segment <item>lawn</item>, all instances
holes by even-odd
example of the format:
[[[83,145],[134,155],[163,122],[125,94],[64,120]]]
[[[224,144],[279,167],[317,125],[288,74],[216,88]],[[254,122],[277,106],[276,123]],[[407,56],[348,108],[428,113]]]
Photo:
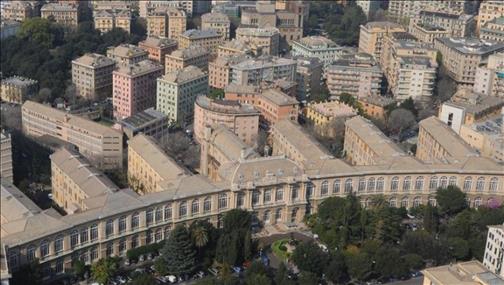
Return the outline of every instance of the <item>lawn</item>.
[[[288,242],[290,240],[286,239],[282,239],[275,241],[271,246],[273,253],[276,257],[284,261],[291,256],[289,252],[287,252],[287,248],[285,246]]]

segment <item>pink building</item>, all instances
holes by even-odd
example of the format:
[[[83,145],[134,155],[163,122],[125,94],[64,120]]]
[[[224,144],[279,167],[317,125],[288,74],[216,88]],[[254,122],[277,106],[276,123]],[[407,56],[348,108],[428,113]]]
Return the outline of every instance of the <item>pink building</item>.
[[[251,105],[243,104],[243,105],[236,101],[220,100],[214,100],[204,96],[199,96],[195,102],[194,113],[194,132],[196,141],[201,142],[204,136],[205,128],[209,126],[214,128],[218,125],[223,125],[232,131],[244,142],[249,146],[253,146],[257,140],[259,121],[260,112]]]
[[[156,106],[156,79],[162,75],[164,69],[161,64],[149,60],[145,60],[138,63],[122,66],[113,72],[113,96],[114,118],[119,119],[124,119],[144,110]]]

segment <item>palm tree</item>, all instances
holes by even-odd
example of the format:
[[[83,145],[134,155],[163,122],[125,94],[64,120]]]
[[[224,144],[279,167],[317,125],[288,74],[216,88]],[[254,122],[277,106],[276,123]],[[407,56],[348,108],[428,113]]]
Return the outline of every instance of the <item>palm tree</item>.
[[[196,247],[201,248],[205,246],[208,243],[209,239],[208,233],[205,227],[198,225],[192,229],[191,234],[194,244]]]

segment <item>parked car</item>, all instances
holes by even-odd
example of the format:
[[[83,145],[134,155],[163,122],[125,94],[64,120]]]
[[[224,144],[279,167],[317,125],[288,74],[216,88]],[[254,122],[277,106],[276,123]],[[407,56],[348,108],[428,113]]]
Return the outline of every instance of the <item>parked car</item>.
[[[169,282],[173,284],[177,282],[177,277],[173,275],[168,275],[164,277],[169,281]]]
[[[216,268],[209,268],[208,270],[212,275],[217,276],[219,272]]]

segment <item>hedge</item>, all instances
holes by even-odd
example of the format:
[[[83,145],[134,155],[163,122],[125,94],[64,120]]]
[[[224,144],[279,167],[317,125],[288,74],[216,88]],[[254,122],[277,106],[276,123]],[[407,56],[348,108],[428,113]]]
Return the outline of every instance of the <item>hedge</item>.
[[[150,253],[158,253],[160,249],[164,246],[164,240],[163,240],[158,243],[154,243],[147,245],[128,250],[126,254],[128,259],[133,260],[138,260],[139,256],[142,255],[146,255]]]

